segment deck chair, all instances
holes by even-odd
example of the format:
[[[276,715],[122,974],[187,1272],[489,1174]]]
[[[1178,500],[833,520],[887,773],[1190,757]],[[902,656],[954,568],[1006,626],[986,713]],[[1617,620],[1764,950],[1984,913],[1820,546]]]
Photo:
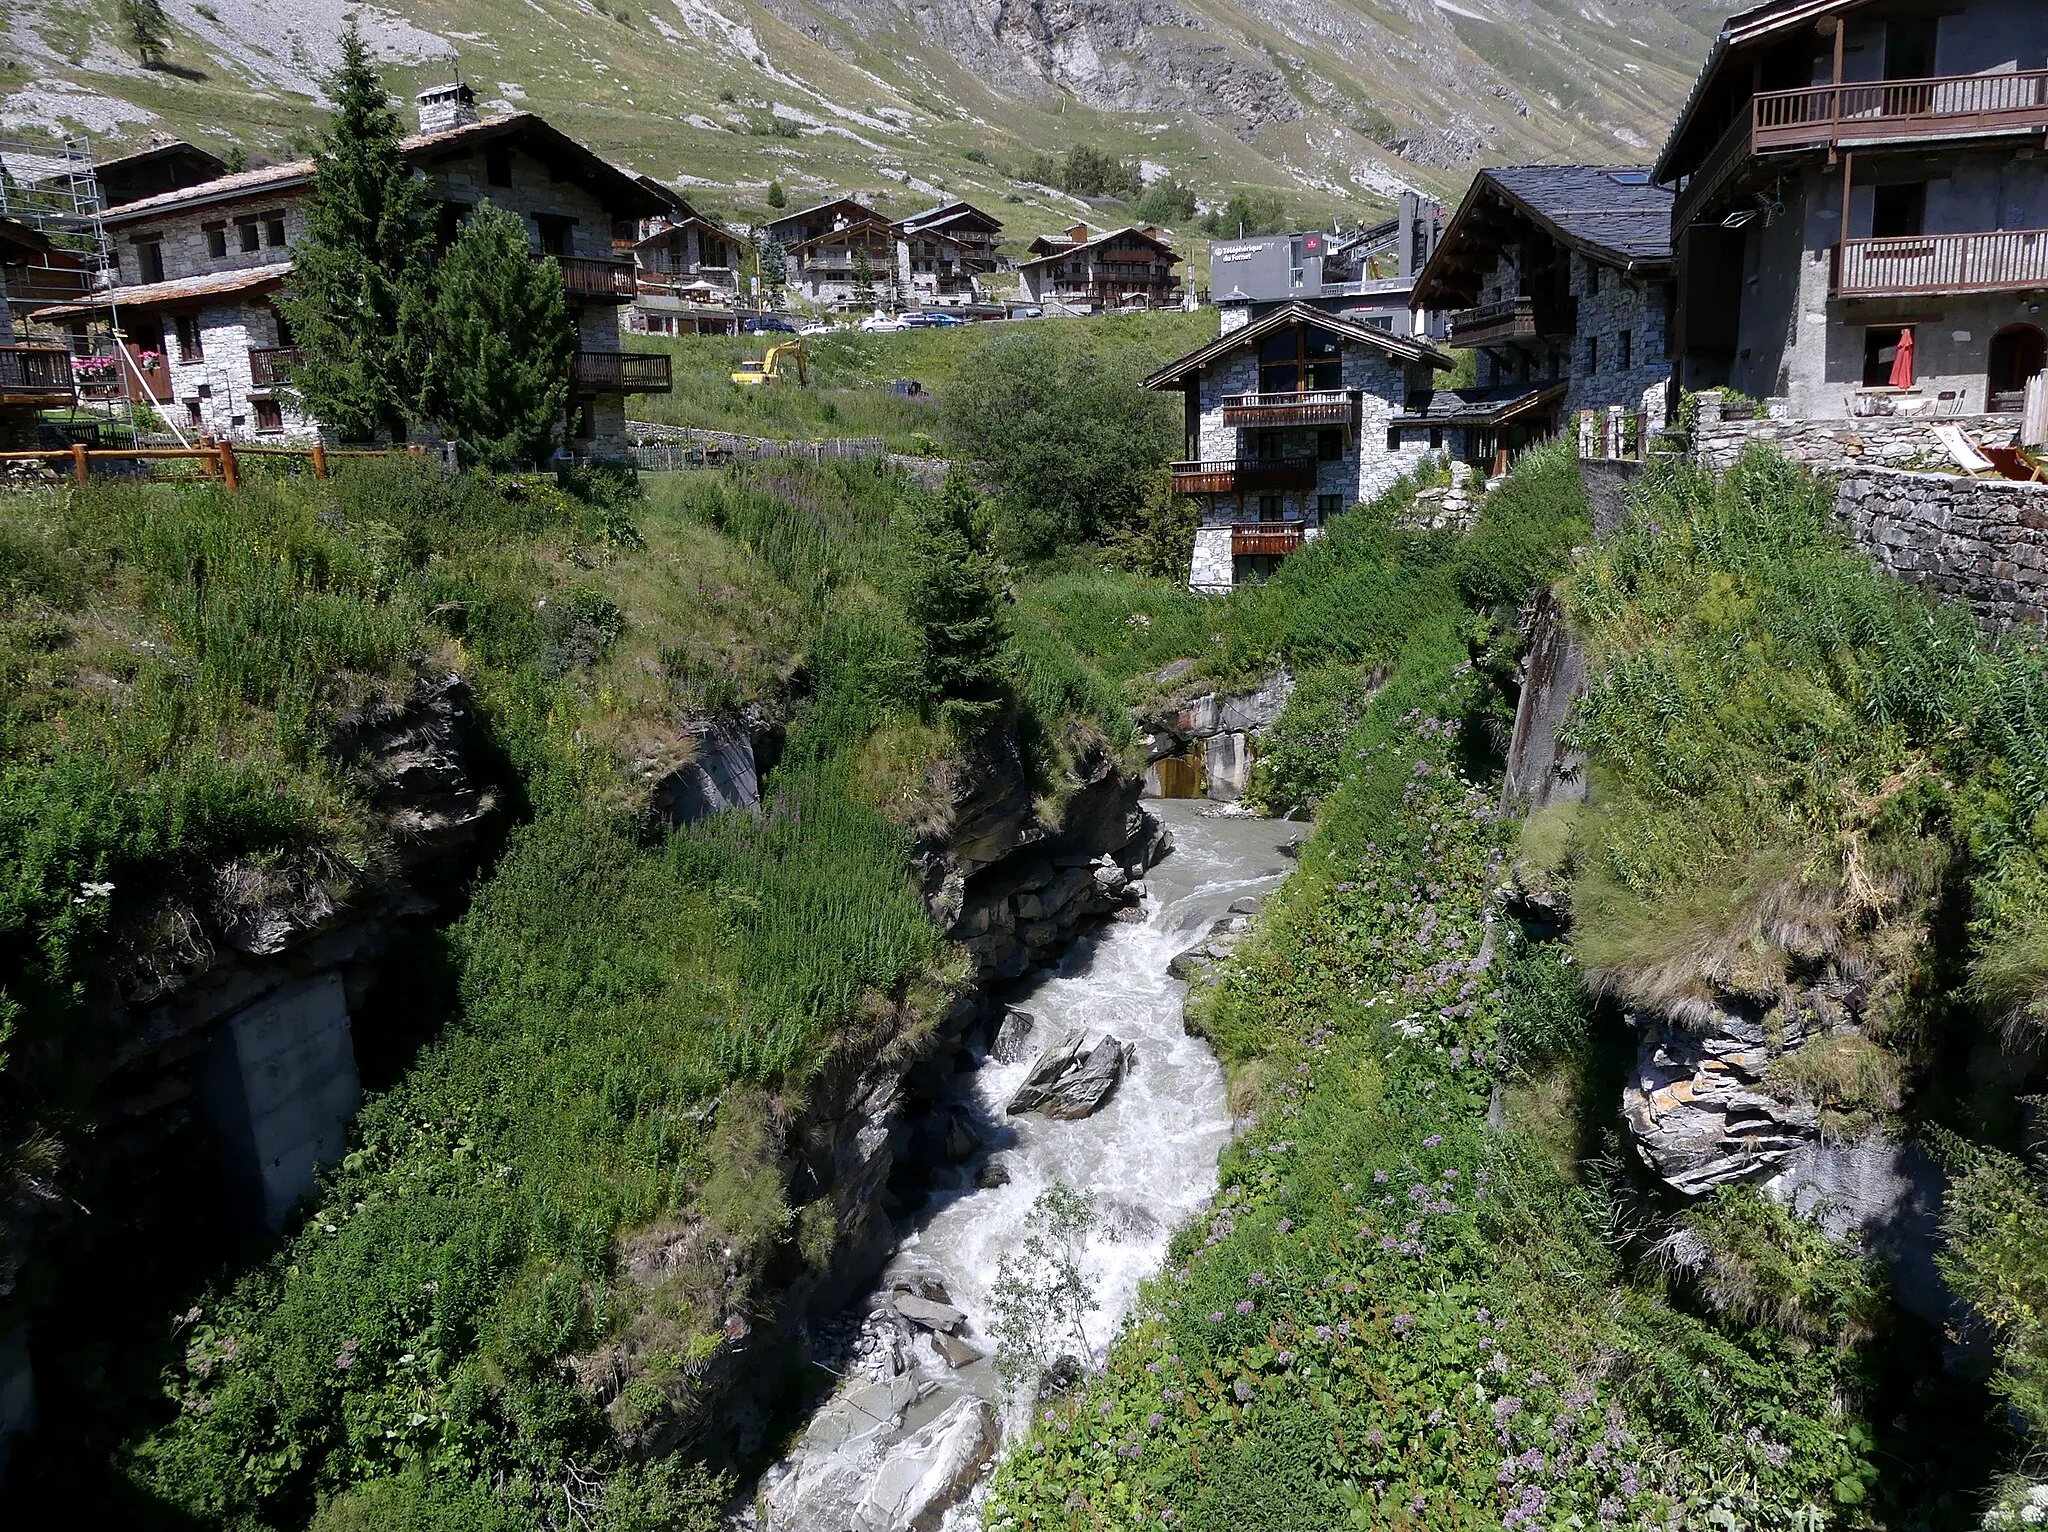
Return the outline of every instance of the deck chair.
[[[1998,472],[1998,466],[1971,443],[1960,426],[1944,425],[1935,427],[1933,433],[1955,463],[1972,476]]]

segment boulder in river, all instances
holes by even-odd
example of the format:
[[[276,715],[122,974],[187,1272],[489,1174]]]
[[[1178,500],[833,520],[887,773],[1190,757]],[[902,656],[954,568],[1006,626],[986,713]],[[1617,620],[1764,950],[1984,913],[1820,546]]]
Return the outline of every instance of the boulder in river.
[[[1036,1026],[1036,1018],[1031,1012],[1012,1008],[1005,1014],[989,1047],[989,1056],[1002,1063],[1013,1062],[1023,1056],[1028,1046],[1027,1040]]]
[[[980,1167],[975,1173],[974,1182],[977,1188],[985,1190],[995,1189],[1009,1184],[1011,1180],[1011,1172],[1007,1164],[1000,1158],[993,1158]]]
[[[920,1297],[910,1293],[896,1293],[893,1298],[894,1307],[904,1318],[923,1329],[949,1332],[955,1330],[964,1322],[965,1316],[962,1311],[947,1304]]]
[[[1050,1117],[1072,1120],[1088,1117],[1103,1106],[1115,1090],[1136,1050],[1109,1035],[1083,1053],[1084,1033],[1073,1029],[1062,1036],[1058,1043],[1041,1054],[1032,1071],[1006,1107],[1009,1115],[1035,1111]]]
[[[852,1518],[853,1532],[937,1532],[947,1511],[959,1503],[971,1489],[994,1454],[1001,1432],[994,1409],[986,1400],[970,1396],[959,1399],[933,1422],[903,1442],[875,1473]]]

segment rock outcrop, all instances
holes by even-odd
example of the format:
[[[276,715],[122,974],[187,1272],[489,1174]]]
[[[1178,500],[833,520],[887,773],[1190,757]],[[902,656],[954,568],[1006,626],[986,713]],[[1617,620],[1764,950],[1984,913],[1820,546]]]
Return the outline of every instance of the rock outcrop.
[[[1257,741],[1277,720],[1294,688],[1293,676],[1283,668],[1248,692],[1226,694],[1207,691],[1186,692],[1148,712],[1141,720],[1148,763],[1146,794],[1159,797],[1205,796],[1220,802],[1238,802],[1248,787],[1257,755]],[[1187,662],[1181,662],[1159,676],[1160,684],[1172,687],[1186,672]]]
[[[1766,1089],[1765,1074],[1772,1062],[1796,1050],[1811,1034],[1797,1020],[1771,1037],[1760,1020],[1717,1009],[1694,1029],[1633,1012],[1628,1019],[1641,1033],[1636,1066],[1624,1090],[1623,1111],[1638,1150],[1662,1179],[1679,1191],[1694,1196],[1730,1182],[1754,1180],[1771,1173],[1818,1137],[1818,1118],[1813,1108],[1782,1099]]]
[[[1051,1048],[1044,1051],[1005,1109],[1010,1116],[1033,1112],[1067,1121],[1085,1118],[1100,1110],[1114,1093],[1123,1076],[1135,1060],[1135,1048],[1107,1035],[1091,1049],[1084,1049],[1085,1032],[1071,1029]]]

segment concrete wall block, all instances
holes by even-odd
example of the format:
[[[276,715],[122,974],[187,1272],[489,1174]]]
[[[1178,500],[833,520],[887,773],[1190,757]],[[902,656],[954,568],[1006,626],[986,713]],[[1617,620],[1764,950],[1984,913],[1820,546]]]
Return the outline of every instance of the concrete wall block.
[[[273,991],[227,1019],[199,1067],[199,1102],[222,1145],[231,1199],[242,1216],[278,1231],[293,1207],[312,1190],[318,1169],[339,1159],[361,1098],[349,1017],[340,976],[332,972]]]

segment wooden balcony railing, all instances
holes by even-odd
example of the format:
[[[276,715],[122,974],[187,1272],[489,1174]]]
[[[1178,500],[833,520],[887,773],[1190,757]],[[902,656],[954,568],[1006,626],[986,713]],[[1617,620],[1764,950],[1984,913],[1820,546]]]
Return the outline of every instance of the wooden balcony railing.
[[[301,349],[294,347],[252,348],[249,354],[252,388],[269,389],[289,385],[288,369],[302,360]]]
[[[1852,147],[2048,130],[2048,69],[1992,74],[1830,84],[1758,93],[1693,172],[1675,202],[1674,228],[1693,224],[1721,190],[1757,155],[1834,146]]]
[[[1283,557],[1298,550],[1304,542],[1304,528],[1302,523],[1271,522],[1233,524],[1231,531],[1232,553],[1234,557],[1265,555]]]
[[[1850,240],[1840,248],[1835,293],[1842,298],[2048,290],[2048,229]]]
[[[630,302],[635,295],[635,267],[633,261],[608,258],[558,255],[541,257],[555,260],[561,268],[566,293],[573,300]]]
[[[72,357],[61,347],[0,346],[0,400],[9,403],[41,403],[72,399],[75,395]]]
[[[1357,405],[1353,395],[1343,390],[1228,394],[1222,401],[1224,425],[1231,427],[1337,425],[1352,423],[1356,416]]]
[[[1313,490],[1317,481],[1317,461],[1312,455],[1270,459],[1241,459],[1180,462],[1171,465],[1172,489],[1177,494],[1215,494],[1300,491]]]
[[[1821,146],[1878,144],[1908,140],[2036,131],[2048,127],[2048,69],[1991,74],[1851,83],[1761,93],[1753,100],[1753,152]]]
[[[572,364],[572,381],[576,387],[596,392],[633,393],[663,393],[671,391],[671,358],[665,354],[577,351]]]
[[[1450,322],[1450,342],[1461,347],[1494,344],[1512,340],[1570,336],[1574,331],[1576,323],[1576,299],[1541,302],[1529,296],[1519,296],[1452,314]]]

